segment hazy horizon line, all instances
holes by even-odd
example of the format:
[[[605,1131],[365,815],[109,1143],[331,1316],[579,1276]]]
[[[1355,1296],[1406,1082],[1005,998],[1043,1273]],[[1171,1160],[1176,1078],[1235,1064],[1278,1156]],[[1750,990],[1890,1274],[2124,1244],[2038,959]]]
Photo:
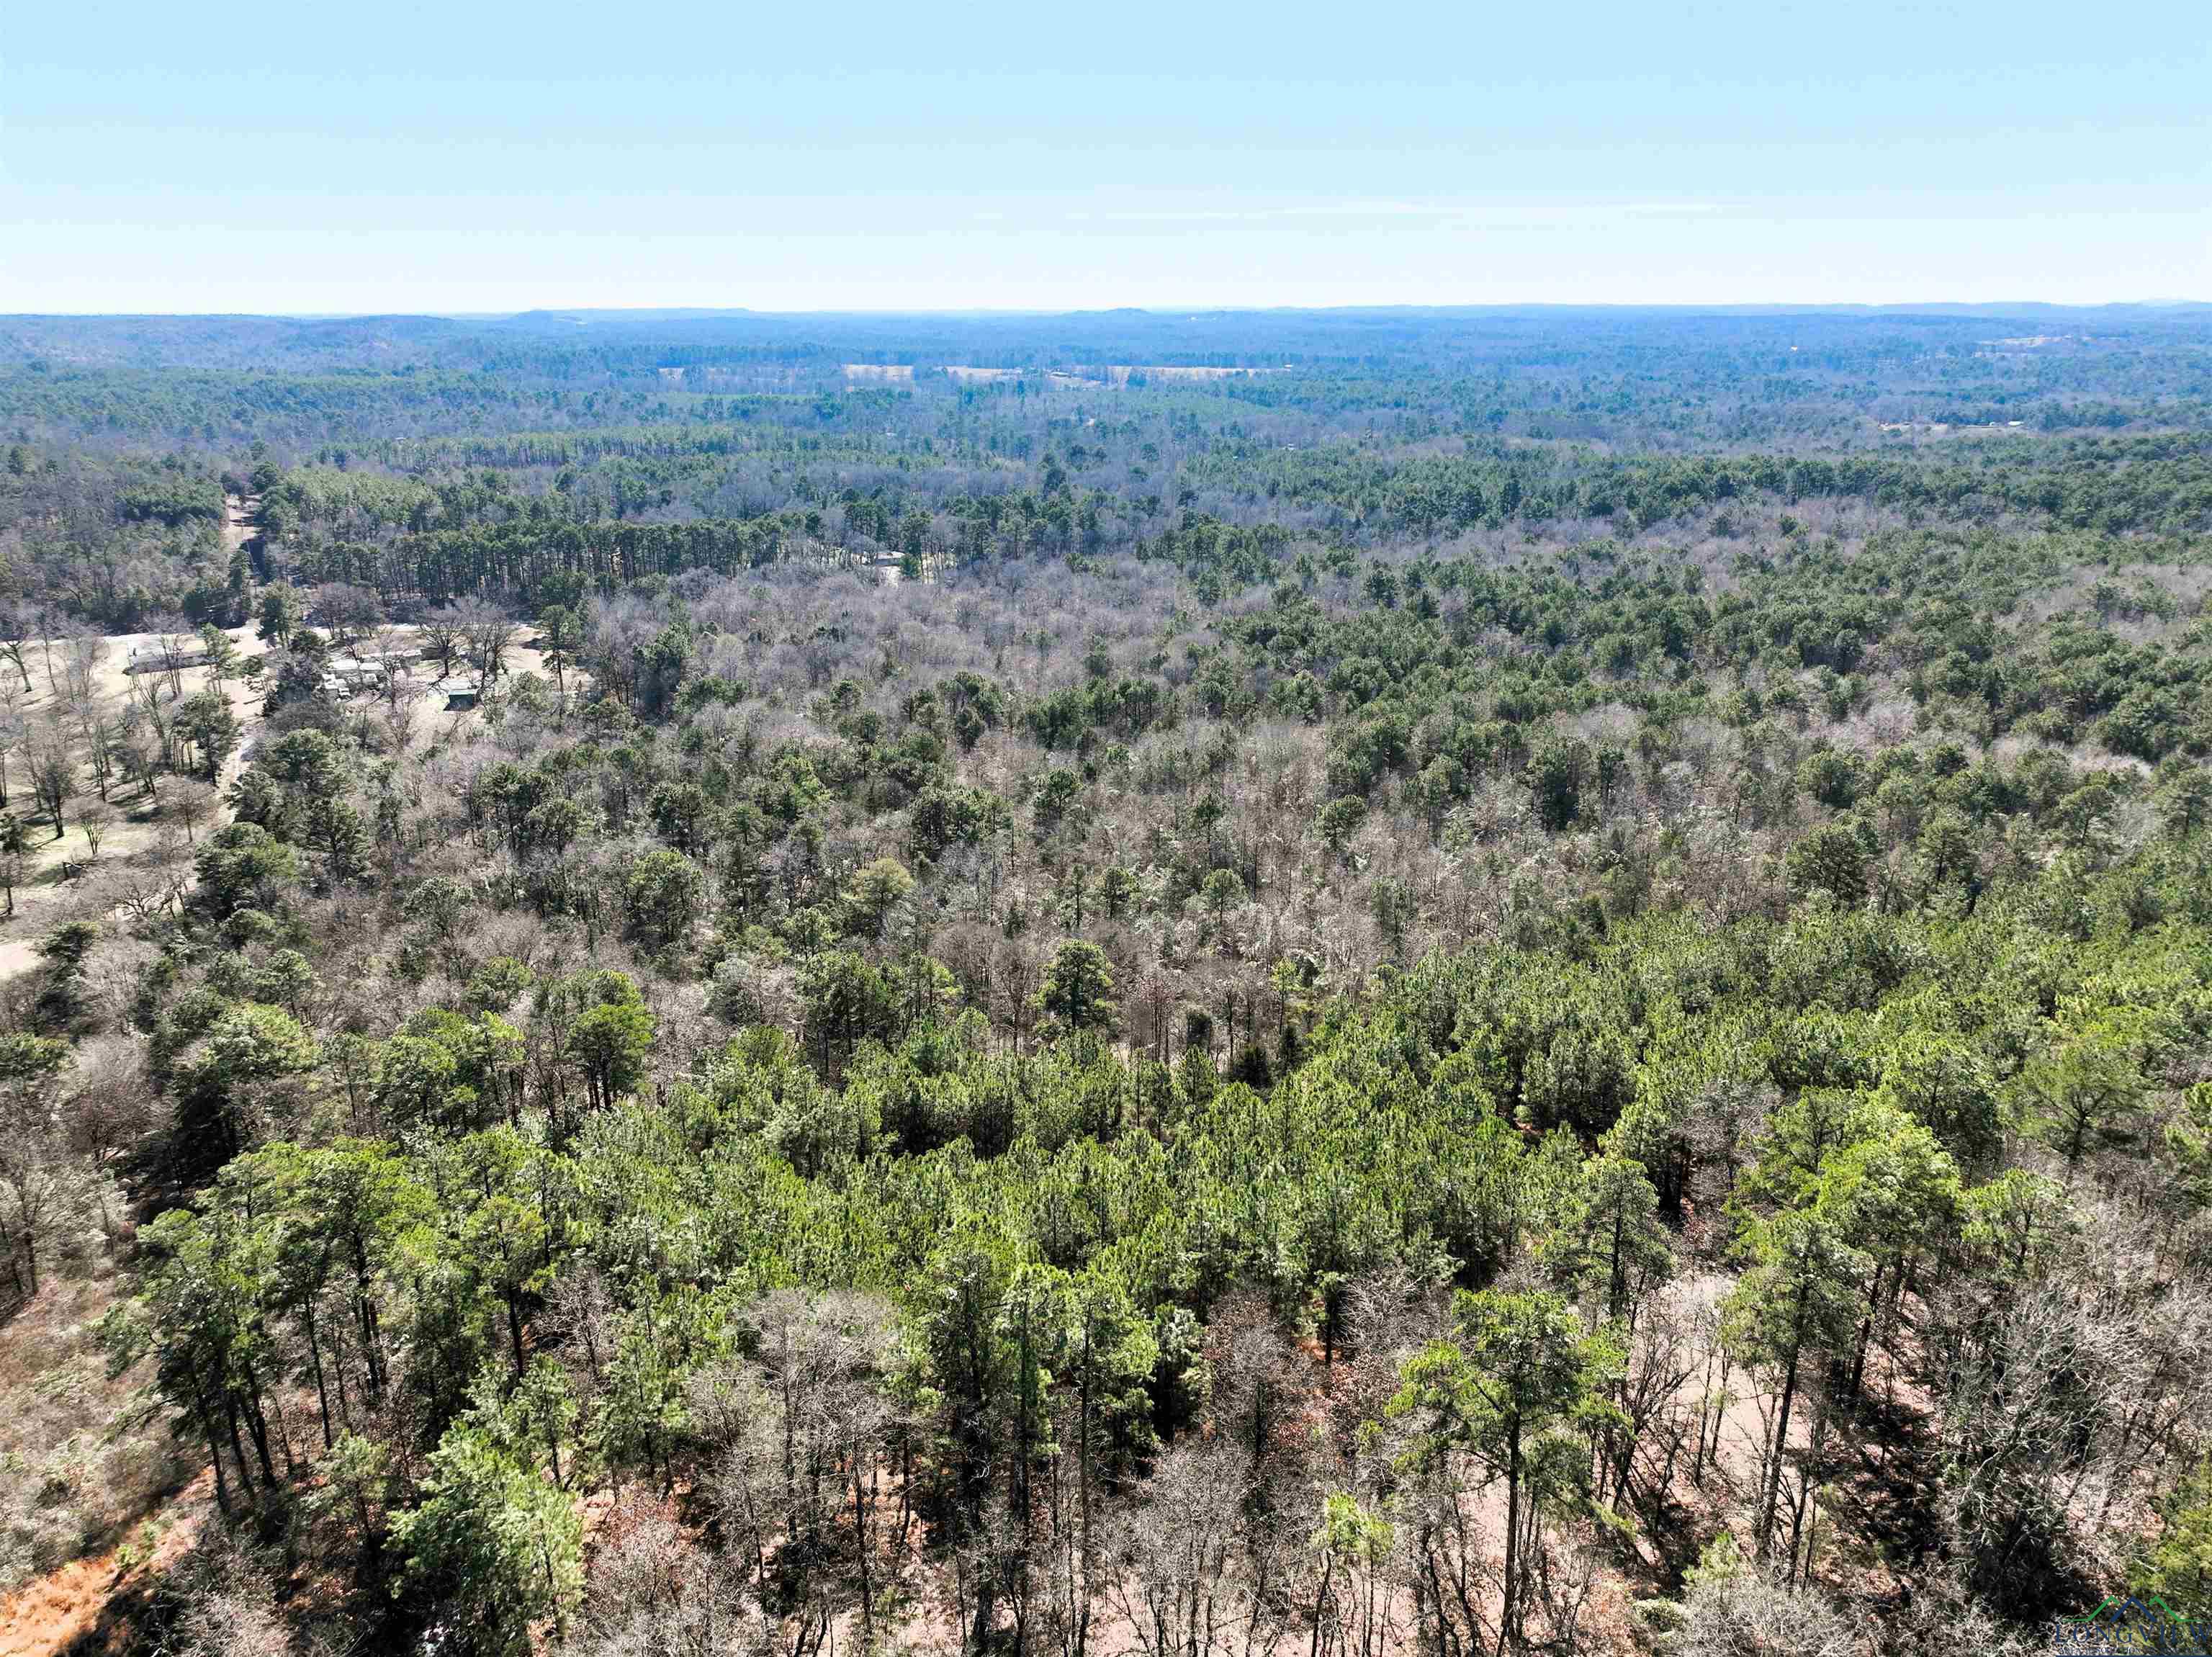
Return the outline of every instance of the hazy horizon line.
[[[1587,301],[1499,301],[1449,303],[1374,301],[1325,305],[1209,302],[1058,306],[882,306],[785,308],[744,306],[537,304],[501,309],[391,308],[323,310],[0,310],[0,320],[255,320],[325,321],[393,319],[464,321],[513,321],[532,317],[605,316],[675,320],[738,317],[768,318],[854,317],[1011,318],[1115,315],[1246,315],[1385,312],[1444,314],[1541,311],[1725,313],[1870,311],[1881,312],[2012,310],[2212,309],[2212,300],[2163,296],[2082,302],[2033,299],[1871,301],[1839,300]]]

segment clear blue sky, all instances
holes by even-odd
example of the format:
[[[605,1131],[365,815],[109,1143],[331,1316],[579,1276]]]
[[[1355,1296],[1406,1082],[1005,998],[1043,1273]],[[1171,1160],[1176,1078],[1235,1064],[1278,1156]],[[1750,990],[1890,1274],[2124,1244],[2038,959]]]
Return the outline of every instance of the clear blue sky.
[[[1097,5],[727,3],[340,5],[17,0],[0,29],[0,311],[501,311],[541,306],[748,306],[759,308],[1065,308],[1118,305],[2212,299],[2212,4],[2206,0],[1590,0],[1556,4]]]

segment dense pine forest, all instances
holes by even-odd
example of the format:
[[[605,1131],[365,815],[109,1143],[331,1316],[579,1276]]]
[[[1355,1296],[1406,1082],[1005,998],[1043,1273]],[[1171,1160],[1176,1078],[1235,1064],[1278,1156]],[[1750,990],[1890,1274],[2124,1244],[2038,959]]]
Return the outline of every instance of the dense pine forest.
[[[2114,1595],[2212,1617],[2212,310],[1372,312],[977,318],[0,319],[0,1652],[796,1657],[903,1651],[1046,1657],[1450,1657],[1634,1652],[1710,1657],[2039,1652]]]

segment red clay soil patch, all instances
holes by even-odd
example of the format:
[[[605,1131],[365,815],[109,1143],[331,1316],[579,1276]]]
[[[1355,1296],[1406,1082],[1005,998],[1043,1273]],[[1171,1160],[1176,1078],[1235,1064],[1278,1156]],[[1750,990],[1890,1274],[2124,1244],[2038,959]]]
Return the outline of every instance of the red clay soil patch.
[[[0,1657],[52,1657],[64,1651],[88,1654],[126,1649],[130,1616],[115,1614],[140,1589],[155,1581],[193,1545],[212,1505],[212,1472],[204,1470],[153,1517],[161,1529],[158,1542],[144,1556],[124,1554],[130,1543],[100,1556],[73,1561],[0,1601]]]

